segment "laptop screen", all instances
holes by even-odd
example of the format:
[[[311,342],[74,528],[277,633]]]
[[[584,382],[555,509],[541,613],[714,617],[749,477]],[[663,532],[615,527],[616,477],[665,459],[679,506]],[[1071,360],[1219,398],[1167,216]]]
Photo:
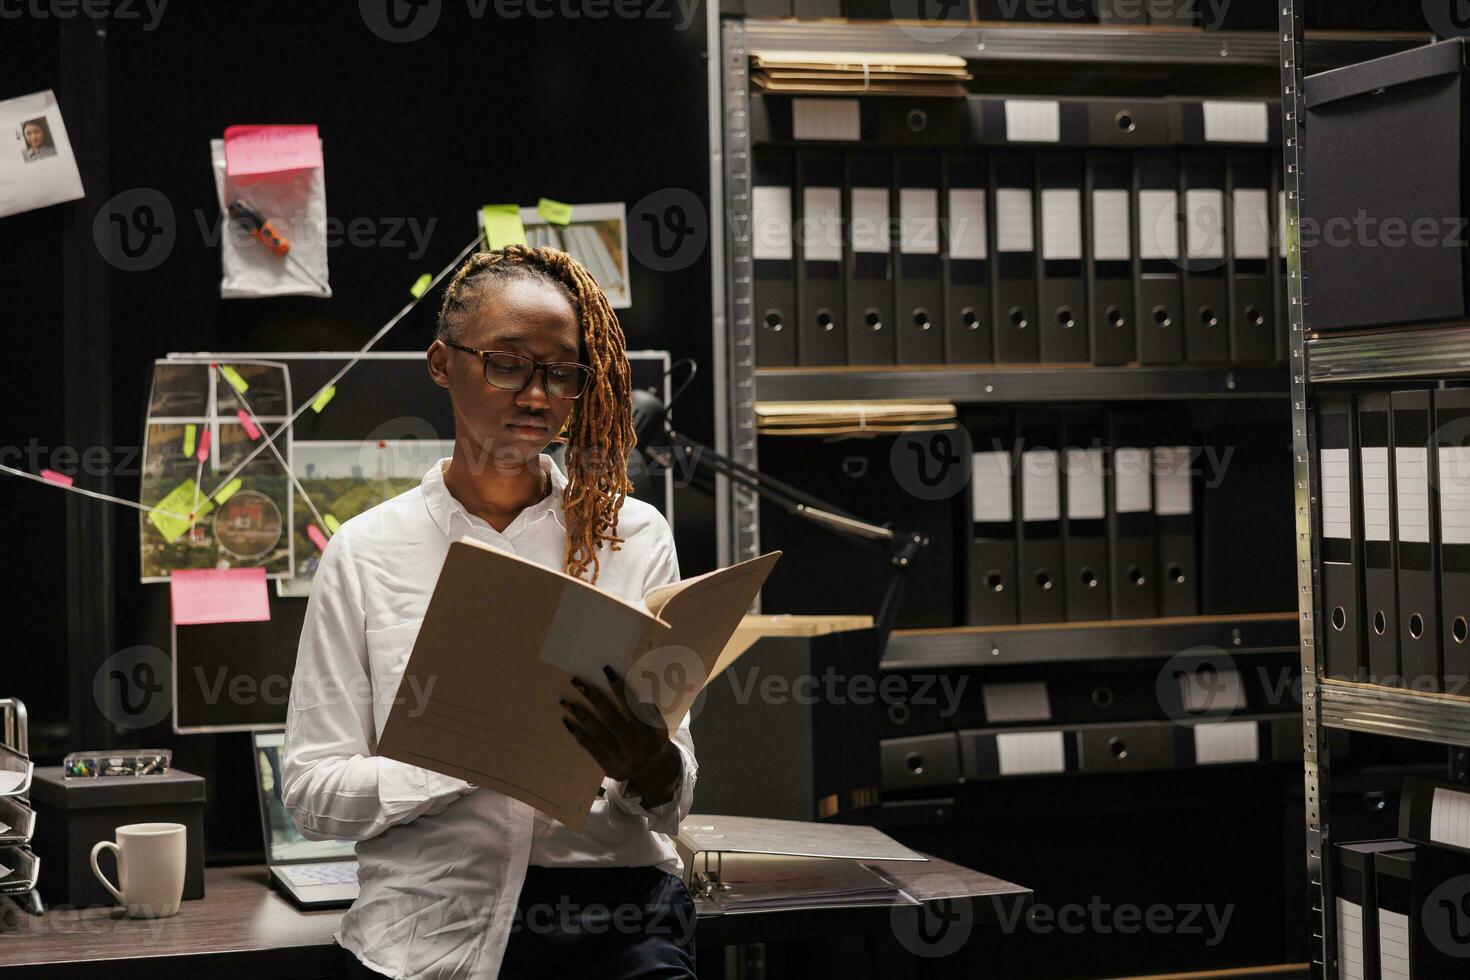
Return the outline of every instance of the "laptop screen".
[[[353,856],[355,844],[350,841],[311,841],[302,836],[281,799],[281,754],[284,741],[284,732],[255,732],[254,737],[257,787],[262,807],[268,864],[305,861],[324,861]]]

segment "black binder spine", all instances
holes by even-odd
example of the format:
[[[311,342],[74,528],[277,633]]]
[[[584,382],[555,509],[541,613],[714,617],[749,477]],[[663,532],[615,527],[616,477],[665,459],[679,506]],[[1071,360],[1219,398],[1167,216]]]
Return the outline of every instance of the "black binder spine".
[[[1008,415],[986,415],[976,416],[970,423],[972,448],[971,511],[971,535],[967,570],[968,624],[973,625],[1007,625],[1017,623],[1018,608],[1017,604],[1014,475],[1015,471],[1013,418]]]
[[[895,322],[896,362],[903,364],[936,364],[944,362],[943,313],[941,296],[939,210],[940,158],[937,153],[900,153],[895,156],[894,178],[898,196],[898,240],[895,244],[896,281],[895,286]]]
[[[1431,447],[1431,392],[1422,390],[1393,392],[1391,398],[1394,457],[1395,549],[1399,604],[1400,658],[1405,686],[1415,690],[1438,690],[1443,676],[1439,647],[1438,582],[1433,455]]]
[[[795,175],[791,152],[785,150],[762,148],[753,152],[752,243],[753,258],[755,355],[758,366],[791,366],[797,363],[797,343],[794,317],[796,308],[792,235],[792,195]]]
[[[1137,354],[1139,362],[1145,364],[1179,363],[1183,360],[1184,346],[1180,281],[1181,247],[1180,241],[1177,160],[1172,151],[1138,151],[1135,157],[1135,191],[1134,206],[1138,262],[1136,284]]]
[[[1038,361],[1035,225],[1034,156],[1028,151],[998,150],[991,154],[993,203],[991,209],[994,238],[992,273],[993,317],[996,361],[1003,363]]]
[[[990,363],[993,359],[993,349],[989,275],[989,253],[986,190],[988,183],[988,163],[980,150],[955,150],[946,154],[944,181],[944,328],[945,362],[960,364]]]
[[[1159,434],[1171,436],[1171,445],[1154,446],[1152,456],[1153,495],[1157,549],[1157,573],[1159,614],[1167,617],[1190,616],[1199,613],[1194,478],[1195,450],[1191,433],[1182,426],[1169,425]]]
[[[1083,271],[1084,259],[1083,206],[1083,168],[1081,155],[1075,151],[1050,150],[1037,153],[1041,223],[1041,276],[1038,287],[1039,299],[1038,330],[1039,358],[1044,363],[1069,363],[1086,362],[1088,358],[1086,303]]]
[[[1016,479],[1019,508],[1017,516],[1017,578],[1020,604],[1019,617],[1022,623],[1060,622],[1065,618],[1061,529],[1061,497],[1059,468],[1060,418],[1052,414],[1026,414],[1018,419],[1018,463]]]
[[[1218,150],[1185,150],[1180,155],[1183,187],[1185,273],[1183,310],[1186,360],[1196,363],[1221,363],[1229,360],[1229,301],[1227,277],[1227,244],[1224,161]]]
[[[1317,401],[1317,444],[1319,461],[1323,603],[1327,621],[1323,631],[1325,668],[1328,677],[1355,681],[1368,675],[1363,655],[1362,591],[1360,581],[1362,528],[1355,417],[1351,395],[1331,393],[1320,396]]]
[[[1444,664],[1443,691],[1470,695],[1470,388],[1437,390],[1434,394],[1439,536],[1441,646]]]
[[[1155,550],[1151,468],[1150,423],[1147,417],[1115,412],[1109,415],[1111,455],[1109,505],[1109,547],[1112,563],[1112,610],[1114,619],[1154,618],[1158,613],[1155,577]]]
[[[1070,621],[1099,621],[1110,617],[1111,576],[1107,546],[1107,515],[1105,426],[1095,420],[1069,418],[1066,422],[1062,463],[1063,489],[1063,541],[1066,618]]]
[[[1272,263],[1271,240],[1272,236],[1269,167],[1269,158],[1262,153],[1237,151],[1229,154],[1227,160],[1230,191],[1230,228],[1232,245],[1229,269],[1230,299],[1230,357],[1233,362],[1244,364],[1269,363],[1275,360],[1276,326],[1277,315],[1273,281],[1278,274]]]
[[[1393,461],[1389,393],[1373,392],[1358,396],[1358,414],[1360,499],[1362,504],[1364,571],[1363,580],[1369,675],[1373,683],[1393,686],[1403,686],[1399,656],[1398,598],[1394,562]]]
[[[1120,365],[1136,359],[1134,284],[1134,258],[1132,207],[1132,169],[1130,156],[1126,152],[1090,151],[1088,155],[1087,183],[1089,224],[1088,248],[1087,305],[1091,362],[1100,365]]]
[[[798,362],[804,366],[840,365],[846,361],[845,301],[843,275],[843,160],[840,152],[801,150],[797,158],[800,211],[796,226],[798,311],[797,338]]]
[[[891,164],[885,154],[855,151],[848,154],[848,205],[847,304],[848,363],[855,365],[890,365],[894,363],[896,350],[892,323],[893,283],[891,247]]]

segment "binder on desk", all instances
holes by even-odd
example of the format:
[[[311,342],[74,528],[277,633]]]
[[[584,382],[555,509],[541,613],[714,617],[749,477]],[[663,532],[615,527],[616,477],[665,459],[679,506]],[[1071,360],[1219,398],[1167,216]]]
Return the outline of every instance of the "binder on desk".
[[[887,154],[855,151],[848,154],[847,180],[849,233],[848,238],[846,306],[848,363],[854,365],[890,365],[894,363],[896,350],[892,325],[893,279],[891,267],[890,217],[891,165]]]
[[[972,464],[971,495],[971,529],[967,569],[968,625],[1009,625],[1017,622],[1016,550],[1013,496],[1014,450],[1013,418],[1002,415],[982,415],[971,420]]]
[[[1360,497],[1362,507],[1364,568],[1363,581],[1369,676],[1373,683],[1402,686],[1399,650],[1398,602],[1394,562],[1393,467],[1389,393],[1373,392],[1359,396],[1357,409],[1358,423]]]
[[[1193,448],[1187,432],[1172,432],[1166,434],[1184,436],[1171,445],[1153,447],[1152,454],[1155,535],[1157,543],[1156,579],[1158,583],[1158,599],[1159,615],[1169,617],[1196,615],[1199,610],[1198,593],[1196,529],[1193,506]]]
[[[1041,276],[1039,282],[1038,336],[1039,360],[1045,363],[1086,363],[1088,356],[1085,281],[1083,275],[1083,160],[1077,151],[1046,150],[1037,154],[1041,220]]]
[[[1400,664],[1405,686],[1415,690],[1438,690],[1443,673],[1439,653],[1438,584],[1433,460],[1431,420],[1433,416],[1430,391],[1397,391],[1390,394],[1394,466],[1395,565],[1397,572]]]
[[[795,299],[792,230],[792,197],[795,173],[791,154],[785,150],[758,149],[753,152],[752,185],[752,242],[756,360],[759,366],[791,366],[797,363],[797,332],[794,327]]]
[[[1228,179],[1230,185],[1232,254],[1229,268],[1230,308],[1230,359],[1236,363],[1269,363],[1275,359],[1276,329],[1277,316],[1273,281],[1279,272],[1273,264],[1270,242],[1272,236],[1269,167],[1268,157],[1259,153],[1236,151],[1227,155]]]
[[[980,151],[950,151],[945,155],[944,289],[943,297],[945,362],[961,364],[990,363],[993,359],[991,306],[989,289],[987,205],[988,163]]]
[[[1157,589],[1154,576],[1155,549],[1151,470],[1150,421],[1145,417],[1116,412],[1109,415],[1112,456],[1111,490],[1109,497],[1109,545],[1111,565],[1113,619],[1154,618],[1157,614]]]
[[[801,205],[797,226],[800,230],[797,243],[797,358],[802,366],[841,365],[846,361],[845,299],[842,275],[843,243],[842,203],[844,164],[839,152],[802,149],[797,154],[798,182]]]
[[[1132,169],[1130,155],[1121,152],[1089,151],[1087,155],[1087,181],[1091,228],[1087,281],[1087,302],[1091,363],[1099,365],[1117,365],[1129,363],[1136,358],[1134,282],[1131,206]]]
[[[1035,170],[1033,154],[1025,151],[997,150],[991,154],[995,241],[992,283],[995,360],[1000,363],[1033,362],[1038,361],[1036,272],[1035,263]]]
[[[1334,844],[1332,869],[1336,909],[1338,958],[1341,976],[1367,980],[1379,979],[1378,909],[1375,884],[1375,855],[1380,852],[1405,850],[1413,847],[1400,840],[1395,839]]]
[[[1434,427],[1437,456],[1438,497],[1441,643],[1444,664],[1443,691],[1470,695],[1470,388],[1441,389],[1434,393]]]
[[[1017,524],[1017,587],[1019,595],[1019,622],[1024,623],[1061,622],[1065,617],[1065,602],[1062,578],[1063,560],[1061,533],[1061,497],[1059,468],[1060,418],[1053,414],[1025,414],[1018,418],[1019,471],[1017,475],[1019,510]]]
[[[1063,456],[1064,512],[1063,522],[1064,586],[1066,619],[1070,621],[1095,621],[1109,618],[1111,582],[1107,545],[1107,525],[1105,428],[1100,422],[1069,419],[1065,427]]]
[[[938,364],[943,362],[944,346],[939,221],[940,158],[937,153],[900,153],[895,155],[894,182],[898,190],[898,238],[895,256],[896,265],[894,330],[897,364]]]
[[[1327,622],[1323,630],[1325,671],[1328,677],[1355,681],[1367,674],[1362,657],[1363,632],[1360,543],[1362,536],[1360,485],[1356,472],[1356,422],[1351,395],[1328,393],[1318,397],[1317,410],[1322,535],[1321,540],[1323,596]]]
[[[1183,285],[1184,348],[1186,360],[1193,363],[1219,363],[1228,361],[1230,356],[1228,321],[1230,301],[1226,272],[1228,239],[1226,224],[1224,159],[1217,150],[1184,150],[1180,156],[1185,222],[1185,255]]]
[[[1135,153],[1135,194],[1134,209],[1137,224],[1138,272],[1136,283],[1137,357],[1141,364],[1180,363],[1183,359],[1184,347],[1181,323],[1182,305],[1179,270],[1180,258],[1178,207],[1178,164],[1172,151],[1147,150]]]

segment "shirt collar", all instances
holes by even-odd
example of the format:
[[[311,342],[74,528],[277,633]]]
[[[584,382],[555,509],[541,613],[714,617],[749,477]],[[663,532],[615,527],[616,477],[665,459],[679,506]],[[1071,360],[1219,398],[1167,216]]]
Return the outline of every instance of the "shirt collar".
[[[431,466],[421,482],[421,489],[431,516],[443,534],[452,535],[452,525],[456,517],[468,526],[487,523],[480,518],[471,515],[463,505],[448,489],[444,480],[444,473],[452,457],[445,457]],[[567,479],[550,456],[544,453],[539,455],[538,461],[543,473],[550,473],[551,492],[540,501],[525,508],[515,521],[522,530],[550,515],[565,530],[562,502]]]

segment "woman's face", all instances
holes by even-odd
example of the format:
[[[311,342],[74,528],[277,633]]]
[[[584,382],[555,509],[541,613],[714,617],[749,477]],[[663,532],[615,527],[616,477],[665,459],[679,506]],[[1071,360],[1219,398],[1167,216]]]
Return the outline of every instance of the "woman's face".
[[[468,461],[478,471],[485,465],[516,469],[535,459],[560,431],[575,403],[546,393],[544,371],[536,370],[523,390],[515,392],[486,384],[482,358],[435,342],[428,351],[430,373],[436,382],[449,390],[456,422],[456,436],[461,442],[468,440],[475,456]],[[515,279],[490,288],[461,326],[458,343],[481,350],[513,352],[540,362],[580,360],[580,328],[571,302],[557,289],[535,280]]]
[[[38,124],[27,124],[24,128],[24,136],[27,146],[33,150],[41,148],[44,141],[44,131]]]

